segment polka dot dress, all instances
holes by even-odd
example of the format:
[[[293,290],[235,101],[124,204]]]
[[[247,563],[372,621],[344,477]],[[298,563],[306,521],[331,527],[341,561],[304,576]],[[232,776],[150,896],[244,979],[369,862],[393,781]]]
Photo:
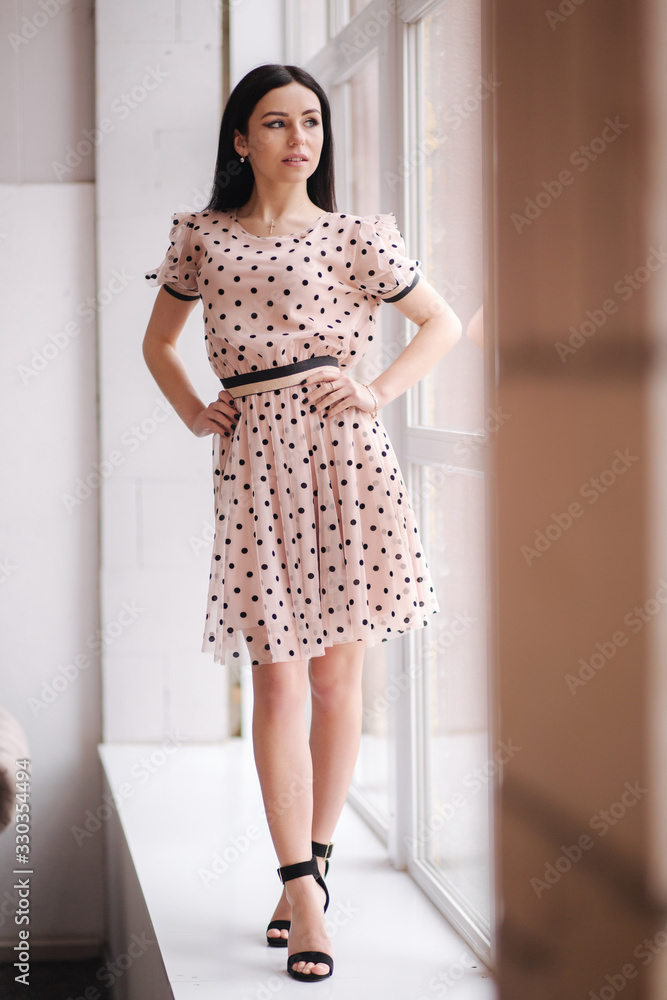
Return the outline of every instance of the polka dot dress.
[[[215,532],[203,649],[212,652],[217,662],[231,664],[248,655],[253,665],[317,657],[337,643],[364,640],[370,645],[424,625],[439,608],[399,465],[382,421],[355,406],[331,417],[311,412],[306,386],[297,385],[238,396],[234,402],[241,415],[231,437],[213,436]],[[287,236],[256,237],[243,229],[234,212],[175,213],[168,250],[162,265],[145,275],[149,285],[163,285],[177,298],[202,298],[207,356],[219,379],[284,366],[312,357],[335,356],[342,371],[351,370],[372,343],[377,310],[383,301],[397,301],[419,280],[418,262],[408,259],[393,215],[358,217],[327,212],[305,231]]]

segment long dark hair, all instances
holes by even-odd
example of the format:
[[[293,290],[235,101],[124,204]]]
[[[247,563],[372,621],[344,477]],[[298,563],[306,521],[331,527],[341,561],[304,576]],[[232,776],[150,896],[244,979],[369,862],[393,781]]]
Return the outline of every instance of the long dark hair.
[[[225,211],[242,206],[249,200],[254,184],[254,176],[248,158],[242,165],[233,145],[235,129],[246,137],[250,117],[258,102],[271,90],[296,82],[313,91],[319,99],[322,113],[323,143],[318,166],[307,182],[308,197],[325,212],[336,212],[334,168],[334,150],[329,101],[323,89],[311,75],[301,67],[277,64],[266,64],[251,70],[236,86],[229,97],[222,118],[212,195],[205,211]]]

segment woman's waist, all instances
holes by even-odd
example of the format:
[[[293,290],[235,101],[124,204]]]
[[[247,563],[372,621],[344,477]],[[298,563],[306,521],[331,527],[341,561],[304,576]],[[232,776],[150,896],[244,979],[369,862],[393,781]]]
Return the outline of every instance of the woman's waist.
[[[306,377],[317,372],[328,372],[339,367],[339,357],[323,353],[316,355],[312,355],[287,363],[262,366],[256,364],[249,367],[247,371],[225,375],[219,375],[223,388],[235,398],[245,395],[275,390],[305,383]]]

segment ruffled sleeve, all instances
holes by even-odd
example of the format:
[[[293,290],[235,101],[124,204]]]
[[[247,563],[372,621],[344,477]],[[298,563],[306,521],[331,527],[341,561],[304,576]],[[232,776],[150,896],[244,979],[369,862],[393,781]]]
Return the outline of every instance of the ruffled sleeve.
[[[170,245],[163,261],[158,267],[146,272],[145,277],[148,285],[153,286],[164,285],[167,291],[178,298],[192,300],[199,298],[197,278],[198,264],[201,254],[201,248],[197,243],[194,232],[196,215],[189,213],[173,213],[172,218],[172,227],[169,235]]]
[[[393,214],[385,214],[361,217],[355,249],[354,268],[354,280],[359,288],[385,301],[392,302],[399,300],[416,285],[422,275],[419,261],[406,256],[404,241]]]

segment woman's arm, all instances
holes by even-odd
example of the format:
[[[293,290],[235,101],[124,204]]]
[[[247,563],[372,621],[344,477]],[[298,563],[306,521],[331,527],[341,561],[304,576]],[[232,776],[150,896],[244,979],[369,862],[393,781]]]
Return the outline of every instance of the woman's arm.
[[[378,409],[402,394],[431,370],[459,339],[462,333],[462,324],[451,308],[425,279],[421,279],[415,287],[393,304],[406,316],[420,328],[396,360],[369,385],[377,399]],[[312,410],[334,416],[353,405],[373,413],[374,403],[367,386],[346,373],[335,371],[307,375],[303,383],[310,385],[318,383],[307,395]],[[332,383],[339,383],[336,389]]]
[[[375,379],[370,385],[378,400],[379,407],[386,405],[410,388],[430,371],[435,365],[460,339],[462,332],[462,324],[452,309],[425,279],[421,279],[415,287],[392,305],[420,328],[396,360]]]
[[[216,433],[228,435],[238,414],[231,396],[223,390],[216,401],[207,406],[199,397],[188,376],[176,347],[177,341],[193,308],[198,300],[185,301],[175,298],[160,287],[143,341],[143,353],[147,366],[164,395],[193,434],[198,437]]]
[[[479,347],[483,349],[484,343],[483,306],[480,306],[471,319],[466,330],[466,334],[468,338]]]

